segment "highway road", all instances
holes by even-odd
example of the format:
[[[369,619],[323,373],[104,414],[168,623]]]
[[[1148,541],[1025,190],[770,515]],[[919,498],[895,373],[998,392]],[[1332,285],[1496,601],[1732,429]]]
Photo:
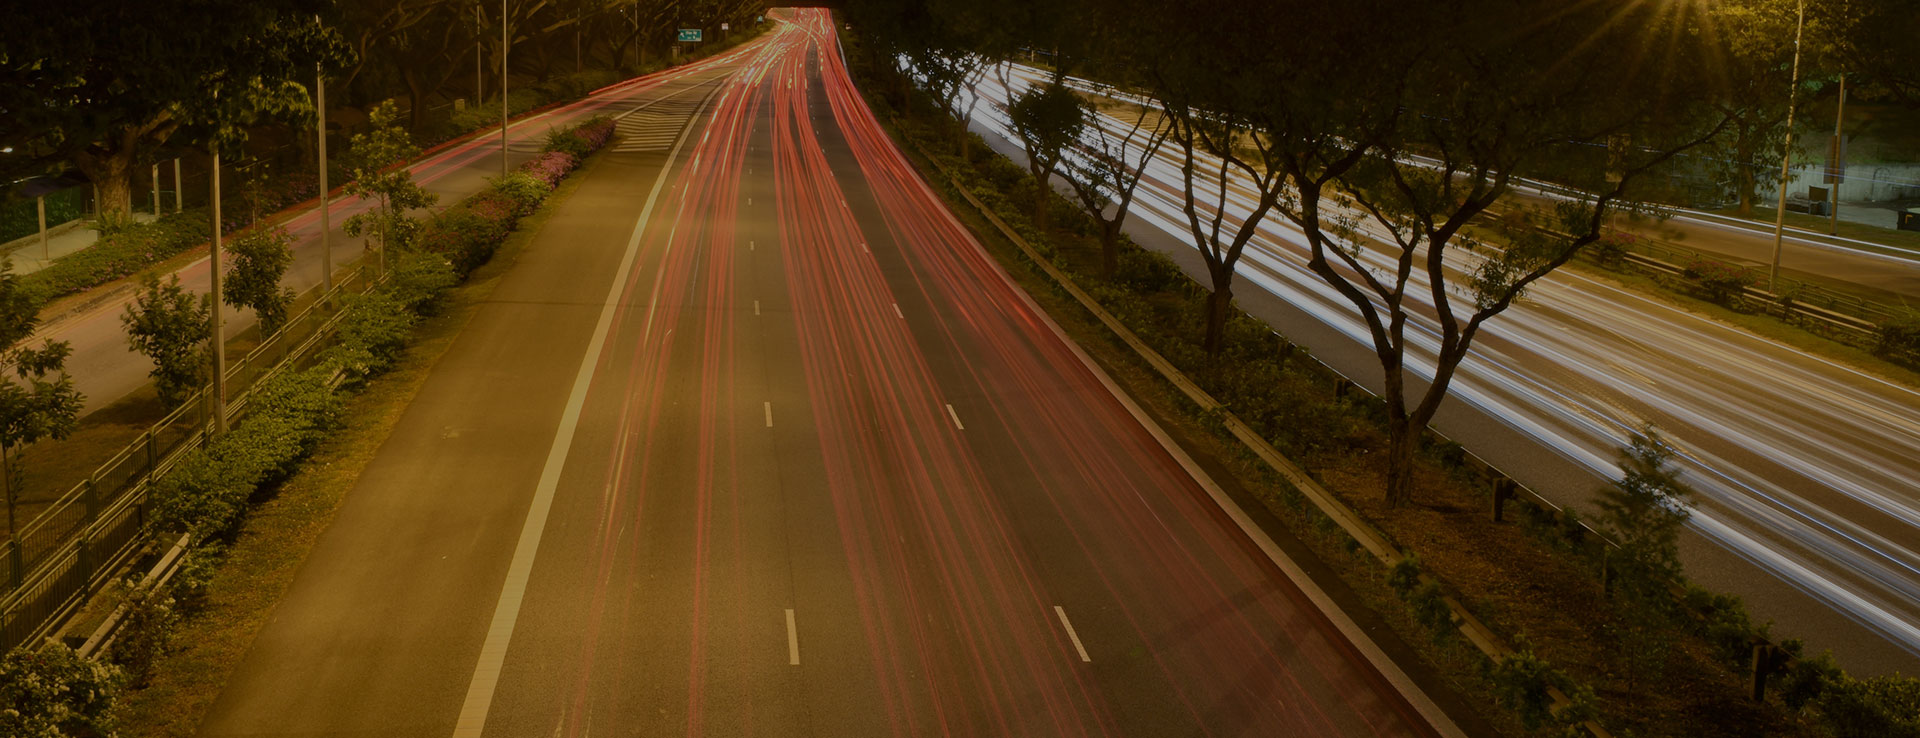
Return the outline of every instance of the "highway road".
[[[85,395],[84,413],[90,413],[115,402],[150,382],[151,362],[129,349],[120,317],[134,294],[130,287],[88,296],[60,314],[45,316],[34,341],[44,338],[69,342],[73,352],[66,365],[76,388]],[[635,100],[654,99],[666,93],[689,90],[716,79],[715,74],[739,54],[739,50],[608,87],[584,99],[510,122],[506,156],[510,167],[538,155],[548,132],[606,112],[631,108]],[[501,174],[501,139],[498,128],[430,152],[410,166],[417,182],[441,198],[438,207],[449,206],[485,187],[487,179]],[[284,215],[295,259],[284,280],[284,285],[303,292],[322,283],[320,212],[317,205]],[[342,229],[346,220],[370,206],[358,198],[338,194],[328,202],[331,230],[330,248],[334,269],[343,270],[364,254],[363,240],[347,236]],[[177,270],[183,287],[200,295],[208,291],[211,279],[206,258],[198,259]],[[226,309],[225,334],[231,339],[255,324],[250,311]]]
[[[1521,303],[1487,325],[1457,376],[1436,427],[1559,504],[1585,506],[1597,488],[1616,475],[1615,456],[1631,429],[1650,421],[1679,448],[1685,477],[1699,491],[1690,539],[1683,541],[1683,557],[1693,578],[1712,589],[1737,593],[1778,633],[1806,639],[1814,652],[1830,647],[1855,674],[1920,671],[1920,499],[1920,392],[1762,338],[1595,278],[1564,270],[1539,283]],[[1365,326],[1351,305],[1306,269],[1306,240],[1288,223],[1269,217],[1240,264],[1239,304],[1376,393],[1380,375]],[[1148,167],[1127,231],[1137,242],[1168,254],[1204,282],[1205,271],[1185,224],[1177,152],[1167,148]],[[1913,263],[1802,244],[1787,257],[1841,263],[1839,276],[1877,272],[1894,288],[1915,284]],[[989,74],[981,84],[973,126],[1004,154],[1021,155],[1000,108],[1009,92]],[[1429,377],[1438,337],[1431,318],[1417,315],[1409,324],[1409,368]],[[1013,76],[1015,91],[1042,80],[1041,71],[1020,67]],[[1253,198],[1241,189],[1230,193],[1229,212],[1247,213]],[[1126,131],[1121,121],[1102,115],[1098,131]],[[1417,276],[1409,300],[1427,300],[1428,290]],[[1753,241],[1756,234],[1729,233],[1720,239]],[[1377,250],[1368,254],[1375,267],[1388,264]],[[1199,169],[1214,172],[1217,161],[1202,159]]]
[[[1018,289],[915,175],[852,90],[824,11],[806,10],[721,65],[679,134],[603,153],[474,315],[361,477],[200,729],[201,735],[585,736],[589,735],[972,736],[1246,735],[1395,736],[1465,735],[1426,692],[1261,533]]]

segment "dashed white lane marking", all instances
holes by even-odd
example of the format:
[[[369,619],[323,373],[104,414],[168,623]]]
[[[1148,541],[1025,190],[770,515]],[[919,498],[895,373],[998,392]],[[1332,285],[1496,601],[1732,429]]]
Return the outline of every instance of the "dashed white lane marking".
[[[479,738],[484,729],[531,576],[532,569],[550,512],[561,473],[578,428],[588,389],[597,370],[601,356],[607,344],[616,310],[623,305],[628,279],[614,277],[586,350],[581,360],[511,558],[463,703],[452,733],[453,738]],[[631,233],[616,275],[631,273],[639,251],[640,242],[662,190],[686,140],[686,133],[699,118],[697,111],[676,133],[675,139]],[[704,107],[710,97],[701,99],[698,107]]]
[[[749,247],[750,251],[755,250],[756,246],[756,242],[751,240],[749,242]]]
[[[865,242],[862,242],[860,245],[863,251],[864,252],[871,253],[870,250]]]
[[[756,299],[753,303],[754,313],[757,316],[761,314],[760,302]]]
[[[773,427],[773,418],[771,410],[771,404],[769,400],[768,402],[763,402],[763,407],[765,418],[765,426],[769,428]]]
[[[1066,631],[1080,659],[1084,662],[1090,663],[1091,660],[1082,643],[1062,607],[1057,605],[1053,608]]]
[[[894,303],[893,306],[894,311],[899,318],[904,319],[904,315],[901,310],[897,303]]]
[[[795,666],[799,665],[799,647],[797,637],[797,630],[794,609],[785,609],[785,616],[788,638],[789,664]]]
[[[951,404],[947,404],[946,407],[953,422],[959,430],[964,430],[964,426],[958,417],[954,408]]]

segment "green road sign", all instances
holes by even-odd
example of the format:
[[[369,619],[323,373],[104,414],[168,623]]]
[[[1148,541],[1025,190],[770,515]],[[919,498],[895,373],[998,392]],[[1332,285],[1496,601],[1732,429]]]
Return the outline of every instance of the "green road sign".
[[[678,29],[678,42],[689,43],[696,43],[702,41],[702,29]]]

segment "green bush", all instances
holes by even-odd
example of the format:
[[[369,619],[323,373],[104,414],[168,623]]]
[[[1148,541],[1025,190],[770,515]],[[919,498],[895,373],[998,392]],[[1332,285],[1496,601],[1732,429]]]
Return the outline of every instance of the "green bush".
[[[340,406],[323,369],[279,373],[258,385],[249,401],[250,411],[234,429],[190,453],[156,484],[154,522],[158,530],[190,533],[194,542],[223,539],[236,530],[249,500],[260,486],[275,483],[291,473],[298,461],[337,423]]]
[[[1913,360],[1920,357],[1920,316],[1909,315],[1894,319],[1881,324],[1877,328],[1875,336],[1874,353],[1886,358]]]
[[[1751,270],[1732,264],[1710,260],[1697,260],[1687,265],[1680,276],[1696,284],[1703,298],[1718,304],[1731,307],[1747,288],[1755,283],[1756,277]]]
[[[0,660],[0,735],[27,738],[90,738],[115,735],[116,700],[122,680],[119,670],[111,665],[84,659],[64,646],[55,644],[38,650],[16,648]]]
[[[1884,676],[1861,680],[1843,679],[1823,692],[1817,702],[1820,714],[1827,726],[1837,738],[1920,738],[1920,681],[1910,677]]]
[[[348,296],[339,327],[340,343],[331,349],[324,364],[333,365],[351,381],[360,381],[382,373],[390,367],[404,349],[416,319],[395,296],[380,291]]]
[[[204,210],[196,209],[164,217],[152,223],[132,226],[101,238],[88,248],[57,259],[49,267],[20,278],[23,290],[41,303],[139,273],[143,269],[199,245],[209,242],[211,233],[208,215]]]
[[[517,217],[513,211],[517,206],[501,197],[487,202],[484,208],[475,208],[464,202],[444,210],[424,225],[415,245],[423,251],[441,255],[451,264],[456,274],[463,279],[487,261],[508,236]]]
[[[590,144],[571,128],[566,129],[553,129],[549,130],[544,146],[545,151],[556,151],[566,153],[576,158],[584,158],[590,151]]]
[[[513,172],[503,177],[492,179],[488,191],[514,204],[519,215],[523,217],[537,209],[553,188],[542,180],[527,172]]]
[[[1539,657],[1529,648],[1524,647],[1491,666],[1488,675],[1498,704],[1512,711],[1529,731],[1550,724],[1572,727],[1596,717],[1597,709],[1591,689],[1577,683],[1569,676]],[[1553,708],[1549,689],[1558,689],[1570,699],[1570,704],[1556,713]]]
[[[174,600],[167,592],[130,583],[128,593],[122,604],[124,615],[107,656],[111,662],[123,669],[133,687],[145,687],[150,680],[155,665],[171,648],[173,636],[179,620]]]
[[[458,283],[459,279],[452,266],[445,258],[437,254],[410,249],[399,251],[390,257],[388,281],[384,290],[404,309],[422,316],[436,315],[440,311],[446,290]]]

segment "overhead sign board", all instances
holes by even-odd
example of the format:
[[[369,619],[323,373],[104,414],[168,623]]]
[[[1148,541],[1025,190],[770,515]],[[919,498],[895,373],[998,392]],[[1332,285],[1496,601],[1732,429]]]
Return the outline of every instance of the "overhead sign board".
[[[689,43],[696,43],[702,41],[702,29],[678,29],[678,42]]]

